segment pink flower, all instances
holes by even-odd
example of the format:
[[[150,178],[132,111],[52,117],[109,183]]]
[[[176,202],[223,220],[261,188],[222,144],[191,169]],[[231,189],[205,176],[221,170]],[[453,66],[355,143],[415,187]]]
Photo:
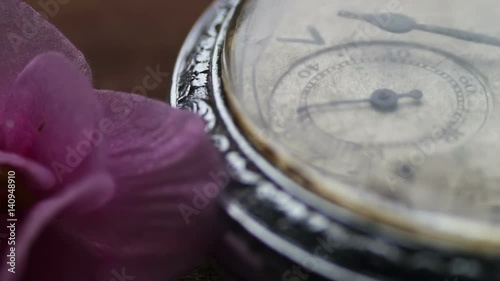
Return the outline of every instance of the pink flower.
[[[92,89],[91,72],[81,53],[61,34],[26,5],[16,0],[2,0],[0,26],[3,37],[0,41],[0,144],[0,237],[1,260],[9,262],[15,252],[15,264],[3,262],[0,266],[0,281],[120,281],[124,280],[153,281],[173,280],[202,259],[209,249],[216,233],[215,206],[207,196],[202,210],[193,206],[193,199],[214,183],[212,176],[222,170],[218,155],[204,131],[204,124],[199,118],[189,113],[173,109],[161,102],[130,94]],[[7,201],[9,190],[14,192],[16,222],[10,222]],[[10,169],[15,171],[15,189],[7,189],[7,173]],[[179,206],[189,206],[193,212],[181,213]],[[15,240],[7,239],[10,234],[15,232]],[[6,226],[15,223],[15,230]]]

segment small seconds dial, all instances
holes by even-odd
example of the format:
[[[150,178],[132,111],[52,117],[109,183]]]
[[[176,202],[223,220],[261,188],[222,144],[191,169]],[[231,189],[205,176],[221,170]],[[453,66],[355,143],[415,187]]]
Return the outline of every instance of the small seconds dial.
[[[270,99],[268,110],[271,128],[276,137],[302,151],[307,150],[322,154],[336,154],[335,147],[342,149],[371,148],[380,149],[409,146],[431,140],[439,143],[442,149],[459,144],[479,130],[485,123],[489,108],[488,93],[475,71],[459,58],[440,50],[412,43],[385,41],[365,43],[355,43],[332,47],[302,59],[298,62],[279,80]]]

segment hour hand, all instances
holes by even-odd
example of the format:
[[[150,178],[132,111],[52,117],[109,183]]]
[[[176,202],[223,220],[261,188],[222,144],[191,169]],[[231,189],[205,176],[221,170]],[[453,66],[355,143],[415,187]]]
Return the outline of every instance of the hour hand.
[[[414,30],[418,30],[450,37],[461,40],[482,44],[500,47],[500,38],[493,37],[488,35],[450,28],[441,27],[432,25],[419,24],[416,20],[408,16],[402,14],[388,13],[378,13],[368,14],[356,13],[348,11],[339,11],[338,16],[367,22],[385,31],[393,33],[407,33]]]

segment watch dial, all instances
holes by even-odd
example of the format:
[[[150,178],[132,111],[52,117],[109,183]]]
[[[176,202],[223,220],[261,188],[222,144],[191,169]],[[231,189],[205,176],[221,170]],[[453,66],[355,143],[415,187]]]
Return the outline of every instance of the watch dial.
[[[321,196],[355,211],[404,224],[419,223],[436,230],[455,231],[457,235],[475,235],[489,228],[491,237],[500,238],[500,113],[495,104],[500,90],[500,35],[498,14],[500,2],[496,0],[421,0],[417,1],[357,0],[262,0],[245,1],[232,23],[230,35],[226,41],[224,61],[224,80],[232,110],[246,122],[241,123],[257,146],[265,145],[283,158],[312,184],[307,187]],[[463,228],[465,224],[475,226]]]

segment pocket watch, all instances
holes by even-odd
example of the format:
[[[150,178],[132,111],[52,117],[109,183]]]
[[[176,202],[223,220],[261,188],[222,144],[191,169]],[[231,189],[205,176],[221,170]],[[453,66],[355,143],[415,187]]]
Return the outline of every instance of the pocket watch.
[[[206,122],[206,129],[228,164],[232,182],[220,196],[221,209],[227,219],[228,229],[222,239],[220,261],[226,272],[237,280],[328,280],[343,281],[500,280],[500,111],[496,106],[500,91],[500,3],[496,0],[307,0],[218,0],[210,7],[195,26],[182,49],[175,69],[171,97],[171,105],[198,113]]]

